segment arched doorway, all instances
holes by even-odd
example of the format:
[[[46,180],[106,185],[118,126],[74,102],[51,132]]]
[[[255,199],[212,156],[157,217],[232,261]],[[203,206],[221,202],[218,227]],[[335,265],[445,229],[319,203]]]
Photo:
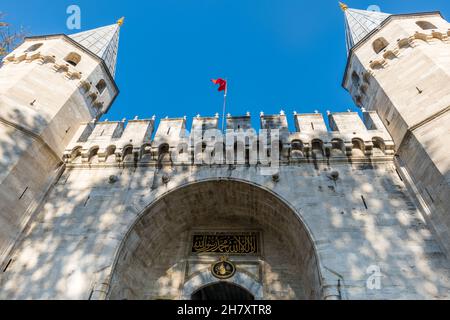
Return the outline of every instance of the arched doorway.
[[[209,285],[197,291],[192,295],[191,300],[198,301],[206,301],[210,300],[215,301],[252,301],[256,298],[248,291],[234,284],[226,282],[220,282],[213,284]]]
[[[226,179],[200,182],[182,187],[168,193],[150,205],[136,222],[123,242],[112,273],[108,295],[109,299],[189,299],[199,293],[201,289],[217,283],[218,279],[211,274],[211,266],[224,257],[234,264],[237,272],[227,281],[247,291],[256,299],[321,299],[321,283],[316,251],[308,229],[301,220],[298,213],[277,195],[260,186],[244,182]],[[215,239],[225,239],[223,243],[247,237],[253,237],[255,245],[251,251],[241,251],[233,249],[228,251],[194,250],[199,238],[206,242]]]

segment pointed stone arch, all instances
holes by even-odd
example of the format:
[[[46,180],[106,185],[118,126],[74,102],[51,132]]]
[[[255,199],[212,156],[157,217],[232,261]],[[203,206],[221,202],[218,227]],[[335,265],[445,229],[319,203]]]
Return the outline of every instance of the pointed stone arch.
[[[186,243],[172,247],[170,243],[177,243],[176,237],[188,237],[190,228],[194,226],[215,227],[227,221],[237,221],[239,226],[256,227],[264,232],[277,235],[286,246],[286,255],[292,257],[292,266],[298,273],[297,280],[290,282],[281,277],[277,286],[282,286],[287,291],[285,299],[319,299],[323,297],[321,269],[313,236],[297,210],[277,194],[261,185],[237,179],[215,178],[186,184],[169,191],[150,201],[131,226],[116,254],[116,260],[111,270],[108,294],[108,299],[157,299],[161,298],[184,299],[202,286],[213,283],[213,279],[207,275],[208,270],[200,270],[185,277],[184,267],[177,263],[179,256],[172,259],[167,253],[174,254],[180,253],[186,260]],[[230,281],[242,285],[242,283],[258,283],[262,288],[270,283],[265,280],[239,281],[250,276],[244,272],[238,272]],[[142,274],[149,278],[148,287],[144,284],[137,289],[135,281],[129,281],[133,275]],[[254,297],[267,299],[273,297],[265,291],[262,295],[253,291]],[[276,271],[277,265],[273,264],[265,251],[268,267]],[[139,257],[148,257],[148,261],[138,263]],[[195,282],[194,278],[210,280]],[[169,261],[163,266],[159,265],[165,260]],[[148,265],[147,269],[140,269],[142,265]],[[282,266],[286,267],[290,263],[283,262]],[[219,224],[210,223],[210,219],[215,221]],[[132,296],[122,296],[125,292]],[[192,280],[197,284],[191,286]]]

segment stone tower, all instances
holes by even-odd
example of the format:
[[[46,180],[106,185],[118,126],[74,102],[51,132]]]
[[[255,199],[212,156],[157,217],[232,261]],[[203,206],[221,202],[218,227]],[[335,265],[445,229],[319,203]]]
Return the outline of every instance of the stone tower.
[[[77,132],[82,122],[96,121],[107,111],[119,92],[114,80],[121,20],[116,24],[68,36],[61,34],[26,38],[24,43],[6,57],[0,70],[0,264],[3,270],[8,262],[5,258],[32,215],[38,209],[49,189],[57,180],[64,169],[62,158],[65,148]]]
[[[349,91],[357,105],[371,111],[376,111],[392,136],[396,146],[396,165],[398,171],[423,214],[438,236],[443,247],[450,254],[450,152],[445,143],[450,140],[450,72],[450,37],[450,25],[439,12],[433,12],[391,15],[383,13],[351,9],[341,3],[345,18],[348,59],[343,85]]]

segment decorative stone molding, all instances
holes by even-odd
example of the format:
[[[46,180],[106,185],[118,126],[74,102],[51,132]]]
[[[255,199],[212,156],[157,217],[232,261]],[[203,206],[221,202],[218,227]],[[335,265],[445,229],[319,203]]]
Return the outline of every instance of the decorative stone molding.
[[[202,165],[220,149],[224,156],[223,162],[214,164],[225,164],[225,160],[235,155],[236,144],[241,143],[245,150],[245,158],[236,158],[234,163],[238,165],[249,165],[249,155],[252,151],[261,161],[260,154],[254,146],[258,140],[262,143],[266,136],[257,134],[253,136],[256,140],[251,143],[245,140],[247,130],[240,129],[234,130],[228,129],[221,140],[210,141],[198,128],[201,121],[212,121],[213,118],[202,118],[196,117],[190,136],[185,136],[184,129],[186,121],[182,118],[176,119],[163,119],[156,135],[152,140],[154,120],[132,120],[127,126],[122,122],[108,122],[84,124],[79,133],[65,151],[64,161],[71,166],[96,165],[152,166],[195,165]],[[284,115],[269,116],[273,119],[284,118],[282,122],[274,121],[267,129],[280,129],[280,163],[297,163],[316,161],[326,162],[330,161],[343,162],[354,161],[358,162],[391,161],[394,154],[394,144],[390,136],[375,112],[364,112],[367,125],[364,124],[357,113],[348,112],[328,114],[332,132],[328,130],[321,114],[295,115],[297,132],[290,132]],[[216,128],[218,124],[215,118],[210,128],[220,135]],[[90,85],[84,81],[80,85],[86,89]],[[234,118],[229,115],[228,120],[231,126]],[[273,147],[268,141],[267,152]],[[257,132],[252,128],[247,128],[253,132]],[[95,99],[95,94],[90,96]]]
[[[12,63],[18,64],[22,62],[31,63],[37,61],[41,65],[52,64],[52,69],[56,72],[63,73],[65,78],[69,80],[80,80],[82,77],[82,72],[78,71],[75,67],[70,66],[70,65],[63,61],[57,62],[56,55],[44,55],[39,52],[27,54],[25,53],[17,57],[13,53],[2,60],[5,64]]]
[[[377,59],[370,61],[369,67],[374,71],[387,68],[396,58],[401,58],[403,52],[408,48],[415,48],[419,46],[425,42],[430,45],[434,44],[440,41],[441,42],[448,44],[450,43],[450,31],[446,32],[437,30],[432,30],[427,33],[424,31],[420,32],[418,31],[413,35],[406,38],[400,39],[395,43],[390,45],[379,53],[377,55]]]

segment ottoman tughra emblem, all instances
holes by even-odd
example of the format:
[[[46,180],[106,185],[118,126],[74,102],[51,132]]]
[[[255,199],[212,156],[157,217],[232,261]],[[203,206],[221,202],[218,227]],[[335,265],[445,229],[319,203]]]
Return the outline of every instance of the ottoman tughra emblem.
[[[231,262],[229,261],[227,257],[221,257],[219,262],[214,263],[212,266],[212,273],[214,277],[224,280],[224,279],[228,279],[234,276],[236,269],[235,265]]]

